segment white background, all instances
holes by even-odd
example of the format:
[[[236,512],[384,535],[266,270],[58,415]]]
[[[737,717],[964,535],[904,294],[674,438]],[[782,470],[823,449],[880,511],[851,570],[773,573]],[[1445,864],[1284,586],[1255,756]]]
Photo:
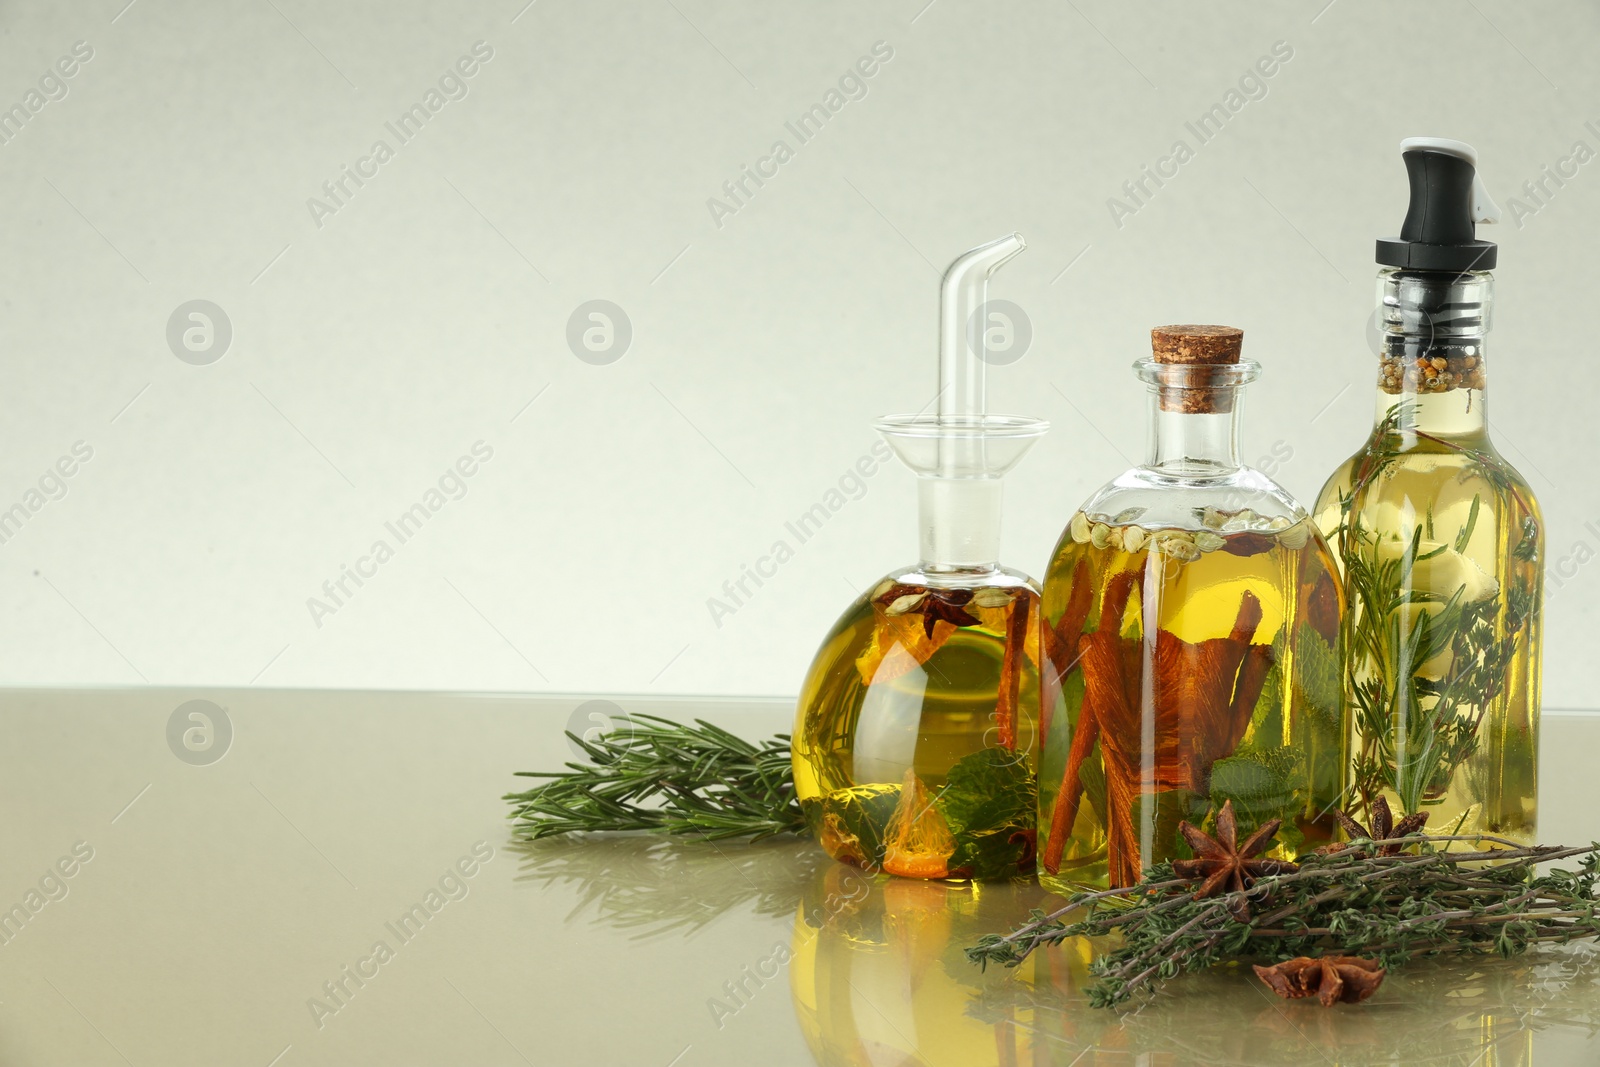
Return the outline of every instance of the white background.
[[[1237,324],[1266,372],[1246,405],[1246,457],[1293,448],[1279,480],[1309,504],[1330,469],[1362,443],[1372,412],[1373,239],[1398,231],[1407,195],[1397,141],[1419,133],[1473,142],[1508,222],[1483,234],[1502,243],[1491,367],[1493,433],[1543,500],[1552,563],[1600,548],[1592,346],[1600,162],[1590,163],[1518,226],[1509,200],[1582,141],[1600,150],[1599,14],[1593,4],[1407,3],[830,2],[780,5],[689,0],[505,3],[108,0],[74,5],[0,3],[0,107],[16,103],[80,39],[95,55],[0,153],[0,510],[17,502],[79,440],[94,456],[0,548],[0,683],[302,686],[748,694],[792,694],[819,639],[857,590],[915,556],[913,477],[886,467],[736,613],[715,624],[706,605],[871,448],[874,416],[921,407],[933,390],[937,270],[967,247],[1018,229],[1031,247],[997,276],[992,292],[1027,309],[1035,339],[1021,362],[991,372],[992,409],[1048,417],[1055,428],[1009,479],[1004,559],[1036,574],[1075,505],[1143,453],[1144,396],[1128,369],[1157,323],[1192,321]],[[1591,708],[1599,567],[1580,567],[1548,604],[1546,704]],[[1197,156],[1119,228],[1106,201],[1158,159],[1279,40],[1294,56]],[[306,602],[377,539],[480,439],[494,457],[320,627]],[[617,363],[590,366],[567,348],[567,318],[589,299],[614,300],[632,320],[633,343]],[[168,349],[167,318],[195,298],[224,308],[234,335],[221,360],[196,367]],[[494,55],[407,145],[384,129],[480,39]],[[881,40],[894,57],[804,146],[785,129]],[[795,157],[719,228],[706,202],[782,137]],[[381,137],[398,151],[319,228],[306,202]]]

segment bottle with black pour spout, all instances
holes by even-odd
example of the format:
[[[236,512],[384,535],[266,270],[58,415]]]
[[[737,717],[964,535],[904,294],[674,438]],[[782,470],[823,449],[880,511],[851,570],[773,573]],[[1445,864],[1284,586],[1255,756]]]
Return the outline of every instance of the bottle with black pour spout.
[[[1365,445],[1330,477],[1319,498],[1316,520],[1336,552],[1348,602],[1344,687],[1354,722],[1351,805],[1366,814],[1382,801],[1396,818],[1422,813],[1432,834],[1485,833],[1531,842],[1534,838],[1540,677],[1543,521],[1529,484],[1496,449],[1488,431],[1486,342],[1491,323],[1496,244],[1476,239],[1475,224],[1497,221],[1498,212],[1476,172],[1476,152],[1462,141],[1413,137],[1400,143],[1410,185],[1410,203],[1399,237],[1377,241],[1379,344],[1374,428]]]
[[[1034,866],[1034,767],[1041,652],[1039,587],[1026,575],[998,564],[1002,478],[1048,427],[1042,420],[986,412],[984,332],[966,327],[985,302],[988,276],[1025,246],[1014,233],[969,251],[952,264],[942,280],[938,400],[935,413],[885,416],[876,425],[902,461],[918,475],[921,561],[889,573],[849,606],[824,639],[803,684],[793,738],[793,769],[798,797],[816,839],[835,860],[903,877],[929,879],[984,879],[1031,873]]]

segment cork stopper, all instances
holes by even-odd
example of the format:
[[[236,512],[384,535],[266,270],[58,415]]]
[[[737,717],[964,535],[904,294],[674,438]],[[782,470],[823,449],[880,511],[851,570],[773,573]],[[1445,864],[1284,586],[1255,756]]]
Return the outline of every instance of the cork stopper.
[[[1233,327],[1214,325],[1172,325],[1152,329],[1152,346],[1155,360],[1162,363],[1177,364],[1214,364],[1238,362],[1242,346],[1242,330]]]
[[[1158,327],[1151,330],[1153,356],[1155,363],[1192,368],[1185,375],[1175,376],[1159,390],[1161,410],[1189,413],[1225,413],[1232,410],[1233,387],[1209,388],[1205,367],[1233,365],[1240,361],[1243,330],[1230,326],[1185,324]]]

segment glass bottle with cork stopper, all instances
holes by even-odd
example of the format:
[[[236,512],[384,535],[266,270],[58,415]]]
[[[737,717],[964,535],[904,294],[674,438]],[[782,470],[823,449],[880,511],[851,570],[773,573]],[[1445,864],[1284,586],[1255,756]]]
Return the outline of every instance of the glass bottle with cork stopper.
[[[918,474],[921,561],[888,574],[849,606],[825,637],[803,683],[793,738],[795,789],[815,838],[833,858],[861,867],[913,879],[984,879],[1032,873],[1035,856],[1033,808],[1042,629],[1038,587],[1027,575],[998,564],[1002,478],[1048,427],[1042,420],[986,412],[984,330],[968,328],[985,303],[988,276],[1025,246],[1015,233],[974,249],[954,261],[942,280],[938,400],[936,413],[886,416],[876,425],[902,461]]]
[[[1330,477],[1319,498],[1316,521],[1337,553],[1349,606],[1345,686],[1354,721],[1351,806],[1359,818],[1381,799],[1400,817],[1424,813],[1430,833],[1486,833],[1531,843],[1535,838],[1544,523],[1529,484],[1494,447],[1488,427],[1486,338],[1490,330],[1496,245],[1476,238],[1476,224],[1496,221],[1497,211],[1476,171],[1476,152],[1462,141],[1411,137],[1400,144],[1410,183],[1410,202],[1399,238],[1378,240],[1378,370],[1374,427],[1365,445]]]
[[[1231,800],[1241,838],[1272,819],[1282,820],[1271,856],[1288,859],[1331,838],[1333,809],[1342,788],[1347,732],[1339,693],[1338,656],[1342,602],[1331,553],[1304,509],[1269,477],[1238,460],[1241,388],[1258,376],[1259,364],[1241,358],[1242,330],[1224,326],[1178,325],[1152,330],[1153,355],[1133,365],[1151,395],[1148,459],[1094,493],[1068,523],[1046,573],[1044,600],[1050,688],[1043,706],[1053,711],[1040,725],[1039,872],[1042,883],[1057,891],[1132,884],[1154,863],[1191,855],[1177,825],[1184,820],[1210,833],[1224,804]]]

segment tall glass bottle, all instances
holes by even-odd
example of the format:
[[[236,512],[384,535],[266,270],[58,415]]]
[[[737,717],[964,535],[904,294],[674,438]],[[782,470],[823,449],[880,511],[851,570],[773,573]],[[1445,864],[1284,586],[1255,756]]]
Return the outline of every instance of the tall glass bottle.
[[[1411,184],[1411,204],[1400,238],[1379,241],[1380,358],[1374,430],[1362,449],[1334,473],[1320,495],[1316,520],[1338,555],[1348,602],[1345,690],[1355,721],[1352,806],[1365,811],[1380,796],[1401,813],[1426,812],[1432,833],[1483,832],[1530,842],[1534,839],[1540,672],[1543,523],[1530,486],[1497,451],[1488,434],[1486,337],[1490,327],[1496,245],[1475,239],[1474,222],[1494,221],[1495,209],[1476,177],[1476,153],[1462,142],[1419,138],[1401,142]]]
[[[1271,856],[1286,859],[1331,839],[1332,811],[1342,789],[1347,733],[1339,696],[1338,649],[1342,603],[1331,554],[1303,508],[1282,488],[1238,459],[1240,390],[1258,375],[1257,363],[1239,360],[1242,331],[1218,326],[1171,326],[1152,331],[1154,357],[1134,364],[1151,397],[1149,460],[1096,491],[1073,518],[1056,549],[1045,580],[1046,639],[1062,711],[1042,722],[1039,809],[1040,879],[1053,890],[1130,885],[1153,863],[1191,855],[1177,825],[1185,820],[1210,832],[1223,803],[1232,801],[1241,837],[1272,818],[1283,820]]]
[[[933,879],[989,878],[1030,873],[1034,866],[1034,774],[1041,632],[1039,591],[1028,575],[998,565],[1002,477],[1048,427],[1040,420],[986,413],[984,330],[968,326],[982,312],[989,274],[1025,247],[1017,234],[971,250],[952,264],[942,283],[938,413],[884,417],[877,425],[901,459],[918,474],[921,562],[890,573],[849,606],[822,642],[802,687],[793,742],[795,788],[816,839],[831,856],[846,863],[905,877]]]

